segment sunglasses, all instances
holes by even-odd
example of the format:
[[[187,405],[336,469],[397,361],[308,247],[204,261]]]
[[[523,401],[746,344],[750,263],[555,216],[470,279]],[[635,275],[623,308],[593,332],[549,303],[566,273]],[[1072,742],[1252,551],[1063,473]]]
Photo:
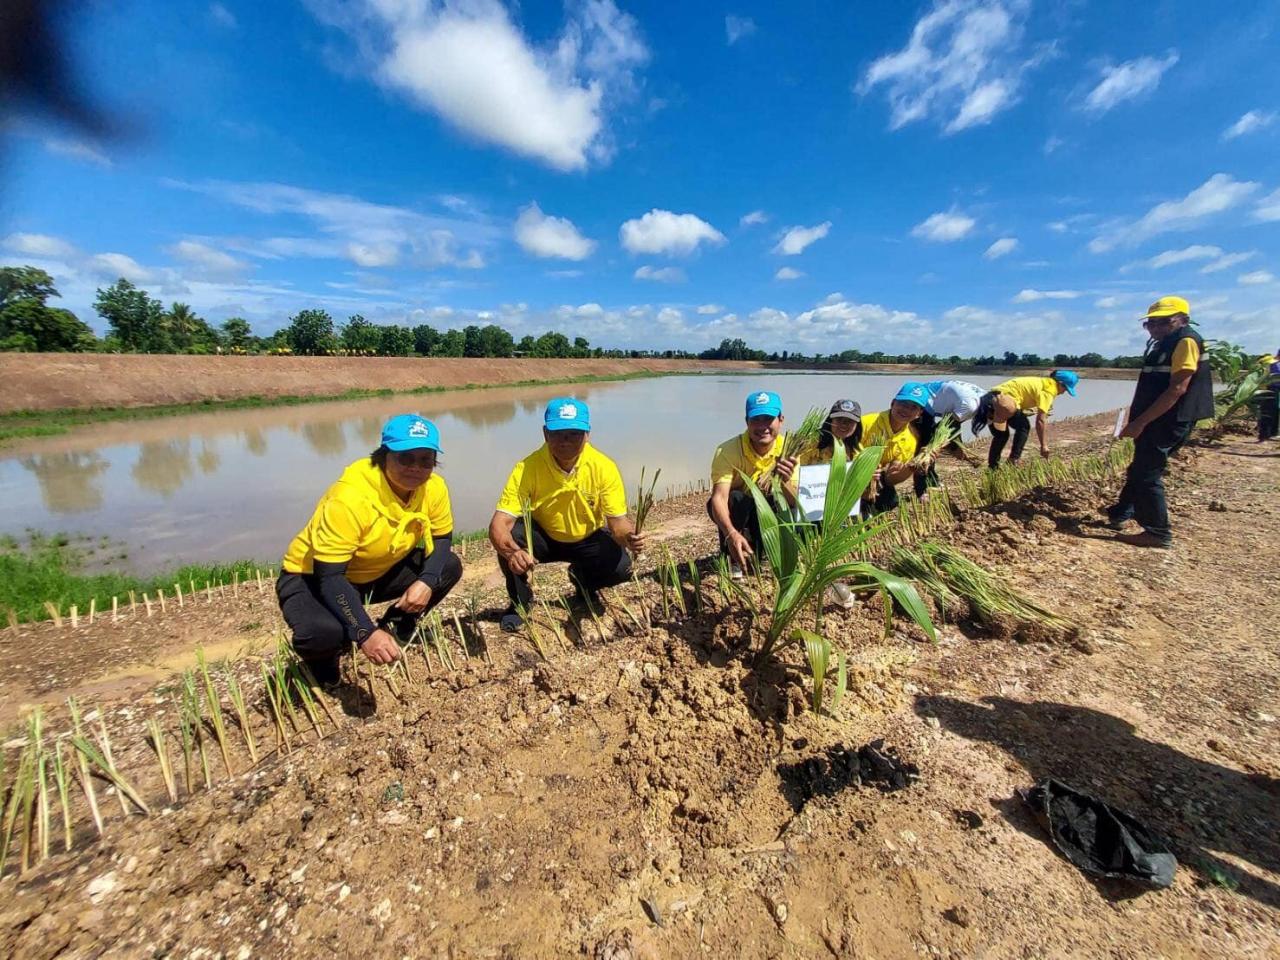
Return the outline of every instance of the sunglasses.
[[[419,455],[409,452],[394,452],[393,457],[401,467],[411,468],[415,467],[425,469],[433,468],[436,464],[437,456],[433,451]]]

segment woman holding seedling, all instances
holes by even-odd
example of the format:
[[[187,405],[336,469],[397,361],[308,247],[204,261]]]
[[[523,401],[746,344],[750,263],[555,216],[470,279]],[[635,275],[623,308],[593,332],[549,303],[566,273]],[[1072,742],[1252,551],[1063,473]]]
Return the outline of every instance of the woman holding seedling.
[[[388,664],[401,657],[400,644],[412,634],[419,617],[441,601],[462,576],[461,560],[451,551],[452,519],[449,495],[444,479],[435,472],[440,446],[438,429],[432,422],[412,413],[394,417],[383,426],[380,446],[369,456],[349,465],[320,500],[308,523],[289,545],[276,588],[282,614],[292,630],[294,647],[320,683],[329,684],[339,680],[339,656],[353,644],[373,663]],[[376,625],[362,604],[366,601],[395,601]]]
[[[983,396],[973,420],[973,429],[976,434],[989,424],[992,430],[992,438],[987,465],[992,469],[998,466],[1012,426],[1013,440],[1009,461],[1015,464],[1020,458],[1032,427],[1027,413],[1035,411],[1035,427],[1042,457],[1049,458],[1047,423],[1055,398],[1064,392],[1074,397],[1079,378],[1075,372],[1068,370],[1055,370],[1045,377],[1018,377],[1003,382]]]
[[[959,425],[973,418],[977,411],[985,391],[978,385],[959,380],[945,381],[940,380],[915,384],[924,388],[928,396],[924,411],[915,424],[922,449],[932,445],[940,425],[950,439],[940,436],[938,452],[947,451],[969,464],[975,460],[965,449],[960,439]],[[914,489],[918,497],[926,497],[928,488],[941,485],[934,460],[924,472],[917,472],[914,478]]]
[[[928,393],[922,384],[904,384],[895,396],[889,410],[862,416],[862,448],[877,446],[884,448],[875,479],[876,494],[868,506],[868,513],[878,513],[898,507],[897,485],[928,469],[931,464],[912,464],[920,444],[920,436],[915,424],[923,414],[928,400]]]
[[[800,459],[801,465],[828,463],[832,460],[835,442],[843,443],[847,459],[851,459],[861,450],[862,424],[861,406],[854,400],[842,399],[835,402],[822,426],[815,446],[809,449]]]

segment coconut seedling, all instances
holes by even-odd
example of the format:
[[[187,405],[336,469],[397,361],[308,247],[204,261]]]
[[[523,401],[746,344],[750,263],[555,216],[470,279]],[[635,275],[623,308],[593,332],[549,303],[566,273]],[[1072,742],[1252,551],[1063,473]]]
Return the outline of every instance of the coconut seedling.
[[[866,449],[853,462],[847,461],[842,443],[834,445],[822,522],[819,529],[780,520],[772,504],[754,484],[747,484],[755,499],[764,549],[778,582],[770,625],[758,656],[758,663],[767,659],[777,647],[797,641],[789,627],[800,612],[819,599],[836,580],[846,581],[853,592],[884,588],[933,640],[937,638],[929,614],[914,588],[901,578],[866,561],[847,559],[884,530],[884,521],[850,519],[850,515],[869,484],[883,452],[879,446]]]
[[[833,714],[844,694],[847,684],[847,658],[843,651],[837,652],[837,673],[829,704],[826,706],[826,684],[832,650],[830,641],[822,635],[802,629],[796,629],[797,638],[803,642],[812,678],[812,708],[815,713],[823,714],[825,704],[828,714]]]
[[[220,699],[210,676],[202,647],[196,649],[197,664],[203,680],[203,687],[210,720],[224,764],[227,776],[233,776]]]

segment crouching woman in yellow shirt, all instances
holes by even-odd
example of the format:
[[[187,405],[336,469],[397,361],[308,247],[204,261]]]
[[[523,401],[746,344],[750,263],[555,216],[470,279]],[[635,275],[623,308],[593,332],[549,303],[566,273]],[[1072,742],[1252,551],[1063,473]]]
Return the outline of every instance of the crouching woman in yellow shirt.
[[[462,563],[450,548],[453,525],[448,489],[442,477],[434,472],[440,448],[438,428],[430,421],[410,413],[390,419],[383,428],[380,446],[368,457],[352,463],[322,497],[311,518],[287,549],[276,589],[283,617],[293,632],[293,646],[321,684],[339,681],[339,656],[354,643],[371,662],[392,663],[402,655],[397,640],[409,637],[419,617],[440,602],[462,577]],[[362,604],[366,596],[374,602],[396,601],[376,625]]]
[[[867,513],[880,513],[897,507],[899,502],[896,486],[916,475],[917,471],[927,471],[928,465],[913,467],[910,462],[916,455],[920,442],[920,434],[915,424],[923,414],[929,397],[928,391],[922,384],[909,383],[902,386],[894,398],[888,410],[862,416],[862,449],[878,446],[883,448],[879,468],[875,477],[876,491],[868,508]]]
[[[532,610],[533,594],[527,575],[539,562],[568,562],[570,578],[581,600],[595,606],[599,589],[621,583],[631,575],[631,561],[624,546],[639,554],[643,547],[643,537],[634,533],[621,476],[615,463],[588,443],[591,429],[589,406],[573,397],[552,399],[544,414],[544,445],[516,464],[505,485],[489,527],[489,537],[497,553],[511,605],[500,621],[503,631],[517,632],[524,622],[520,610]],[[524,505],[529,504],[533,530],[525,530]]]

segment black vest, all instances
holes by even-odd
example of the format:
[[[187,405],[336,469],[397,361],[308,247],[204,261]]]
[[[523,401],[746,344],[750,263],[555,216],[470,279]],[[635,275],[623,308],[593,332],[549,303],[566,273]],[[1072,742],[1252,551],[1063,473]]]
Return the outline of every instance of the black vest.
[[[1189,338],[1194,340],[1199,348],[1199,363],[1187,390],[1166,416],[1172,416],[1179,422],[1193,422],[1214,417],[1214,411],[1211,370],[1204,350],[1204,343],[1199,334],[1188,326],[1184,327],[1151,344],[1143,358],[1143,366],[1138,380],[1130,415],[1134,419],[1149,408],[1169,386],[1171,378],[1171,362],[1176,347],[1181,340]]]

